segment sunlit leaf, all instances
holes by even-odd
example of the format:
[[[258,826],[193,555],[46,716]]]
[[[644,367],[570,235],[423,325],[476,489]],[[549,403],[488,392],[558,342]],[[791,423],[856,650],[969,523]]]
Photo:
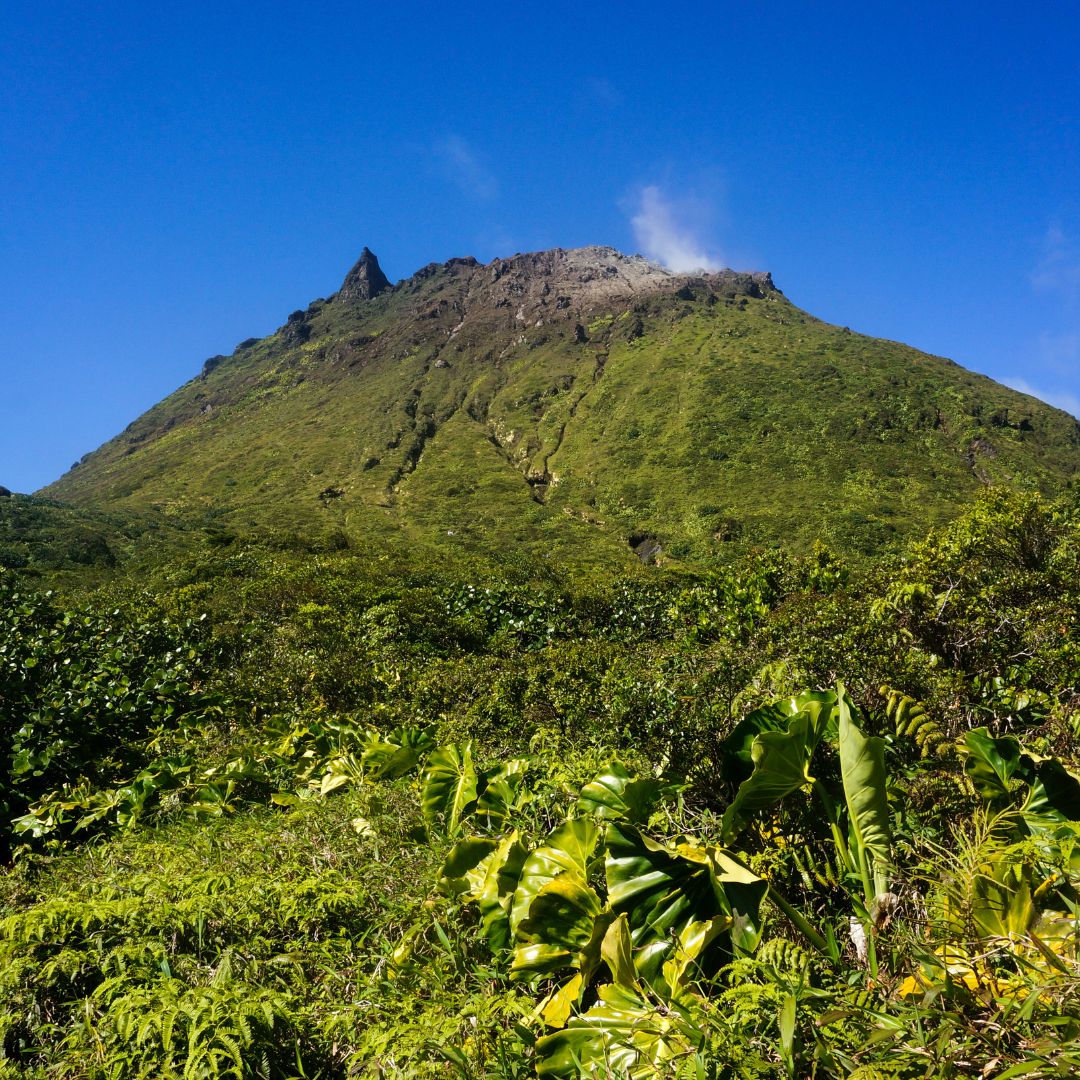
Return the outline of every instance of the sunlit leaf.
[[[842,777],[850,831],[854,839],[853,852],[865,870],[864,879],[868,902],[888,891],[892,868],[889,811],[887,793],[887,778],[884,760],[885,742],[882,738],[866,736],[852,718],[852,707],[842,684],[838,684],[839,730],[839,751]]]
[[[580,881],[587,880],[589,863],[596,848],[600,830],[596,823],[585,818],[567,820],[551,833],[544,844],[529,854],[522,868],[511,910],[511,928],[516,932],[521,923],[529,914],[532,903],[539,891],[549,882],[561,874],[569,872]]]
[[[475,806],[477,795],[477,775],[473,764],[471,742],[461,746],[452,745],[440,747],[431,753],[423,775],[421,799],[424,819],[429,828],[437,828],[440,824],[447,835],[452,836],[459,832],[463,821]]]

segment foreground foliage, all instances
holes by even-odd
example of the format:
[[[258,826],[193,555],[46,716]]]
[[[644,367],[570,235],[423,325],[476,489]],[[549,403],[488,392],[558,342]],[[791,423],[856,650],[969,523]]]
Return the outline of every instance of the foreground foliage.
[[[1076,773],[1080,530],[1075,509],[993,492],[958,523],[914,548],[904,562],[853,575],[824,548],[799,561],[764,551],[740,566],[708,574],[574,583],[370,574],[344,557],[300,564],[276,557],[229,554],[182,564],[144,593],[117,586],[78,603],[29,593],[10,578],[0,582],[0,717],[11,868],[0,881],[0,1076],[331,1076],[1042,1077],[1076,1075],[1080,786]]]

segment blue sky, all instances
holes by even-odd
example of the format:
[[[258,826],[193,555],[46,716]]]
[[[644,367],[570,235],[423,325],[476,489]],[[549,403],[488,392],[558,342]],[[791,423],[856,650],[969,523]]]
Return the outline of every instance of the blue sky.
[[[1075,3],[823,4],[688,5],[665,12],[658,4],[237,4],[50,3],[9,5],[0,46],[0,483],[22,492],[39,488],[197,371],[205,358],[277,328],[292,310],[333,291],[366,243],[395,280],[432,261],[470,253],[483,260],[521,250],[600,243],[669,258],[770,270],[792,301],[825,319],[941,354],[1080,413],[1080,12]]]

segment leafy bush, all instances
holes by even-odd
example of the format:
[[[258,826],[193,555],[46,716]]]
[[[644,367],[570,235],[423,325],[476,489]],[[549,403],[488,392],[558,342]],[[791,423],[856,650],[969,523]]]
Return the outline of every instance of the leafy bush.
[[[10,578],[0,578],[0,745],[4,754],[3,810],[7,819],[22,814],[33,800],[67,785],[81,784],[95,790],[123,778],[153,757],[156,746],[192,737],[199,727],[220,719],[227,699],[207,684],[220,659],[206,627],[196,621],[175,622],[151,608],[127,612],[61,611],[49,597],[21,594]]]

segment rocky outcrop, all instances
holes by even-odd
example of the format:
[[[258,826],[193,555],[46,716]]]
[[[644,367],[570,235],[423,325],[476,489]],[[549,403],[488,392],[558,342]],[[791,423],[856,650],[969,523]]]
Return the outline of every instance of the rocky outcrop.
[[[12,494],[11,490],[0,484],[0,498],[10,498]]]
[[[390,283],[381,269],[376,256],[365,246],[358,261],[346,276],[342,285],[337,294],[337,302],[342,303],[354,303],[360,301],[369,300],[390,288]]]
[[[287,346],[293,346],[301,344],[309,339],[311,335],[311,328],[308,313],[302,310],[297,310],[290,314],[286,324],[281,331],[283,340]]]

